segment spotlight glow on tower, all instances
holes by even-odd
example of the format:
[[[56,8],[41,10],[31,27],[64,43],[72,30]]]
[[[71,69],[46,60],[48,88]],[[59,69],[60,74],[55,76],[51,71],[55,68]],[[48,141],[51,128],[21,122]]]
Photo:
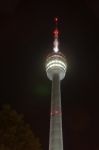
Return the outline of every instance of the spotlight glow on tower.
[[[63,142],[62,125],[62,119],[61,102],[61,97],[60,82],[63,78],[64,79],[66,73],[67,67],[65,56],[59,51],[59,42],[58,40],[59,36],[59,32],[57,26],[58,22],[58,18],[55,18],[56,27],[54,31],[54,41],[53,46],[54,44],[53,51],[51,54],[49,54],[46,60],[46,66],[45,64],[47,76],[52,82],[51,100],[51,104],[50,121],[50,127],[49,144],[49,150],[63,150]]]

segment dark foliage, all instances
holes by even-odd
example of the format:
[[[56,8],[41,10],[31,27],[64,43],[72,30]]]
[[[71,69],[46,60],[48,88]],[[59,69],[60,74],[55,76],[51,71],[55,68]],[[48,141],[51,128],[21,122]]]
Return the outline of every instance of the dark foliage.
[[[15,111],[10,108],[11,107],[7,105],[5,106],[4,106],[0,113],[0,150],[41,150],[41,146],[39,142],[38,138],[37,138],[33,135],[32,131],[27,123],[26,125],[25,123],[22,116],[20,115]]]

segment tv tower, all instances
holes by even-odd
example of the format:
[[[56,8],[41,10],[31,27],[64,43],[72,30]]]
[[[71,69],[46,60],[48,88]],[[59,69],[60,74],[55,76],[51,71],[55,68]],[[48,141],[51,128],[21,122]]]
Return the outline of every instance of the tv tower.
[[[50,127],[49,144],[49,150],[63,150],[63,142],[62,125],[62,119],[61,102],[61,97],[60,82],[65,76],[67,68],[66,60],[64,55],[59,51],[59,39],[58,41],[59,35],[59,31],[57,27],[58,22],[58,18],[55,18],[55,21],[56,27],[54,31],[54,37],[53,48],[53,52],[50,54],[48,56],[46,60],[46,66],[45,64],[47,76],[52,82],[51,100],[51,104],[50,121]]]

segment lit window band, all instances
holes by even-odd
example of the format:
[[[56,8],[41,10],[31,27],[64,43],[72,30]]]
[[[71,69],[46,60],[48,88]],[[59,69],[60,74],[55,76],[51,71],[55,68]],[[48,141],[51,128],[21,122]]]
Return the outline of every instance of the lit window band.
[[[49,67],[48,66],[46,71],[50,69],[50,68],[54,68],[55,70],[55,66],[57,68],[58,67],[62,68],[65,72],[66,71],[66,67],[64,68],[65,67],[59,64],[53,64],[51,65]]]
[[[59,60],[54,60],[50,61],[46,66],[47,71],[48,69],[56,67],[60,67],[64,69],[65,70],[66,70],[66,66],[65,63]]]
[[[60,64],[64,66],[65,67],[66,67],[65,63],[61,62],[63,61],[57,60],[53,60],[49,62],[46,66],[47,67],[52,64]]]

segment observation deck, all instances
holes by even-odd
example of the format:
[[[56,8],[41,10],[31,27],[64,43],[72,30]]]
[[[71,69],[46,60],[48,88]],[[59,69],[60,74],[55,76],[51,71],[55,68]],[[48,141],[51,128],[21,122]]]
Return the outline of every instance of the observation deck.
[[[46,60],[46,66],[45,64],[47,75],[47,76],[51,81],[53,79],[53,75],[56,74],[60,75],[59,76],[59,79],[62,80],[65,76],[67,68],[66,60],[64,55],[60,52],[54,53],[56,52],[51,52],[53,53],[49,54]]]

